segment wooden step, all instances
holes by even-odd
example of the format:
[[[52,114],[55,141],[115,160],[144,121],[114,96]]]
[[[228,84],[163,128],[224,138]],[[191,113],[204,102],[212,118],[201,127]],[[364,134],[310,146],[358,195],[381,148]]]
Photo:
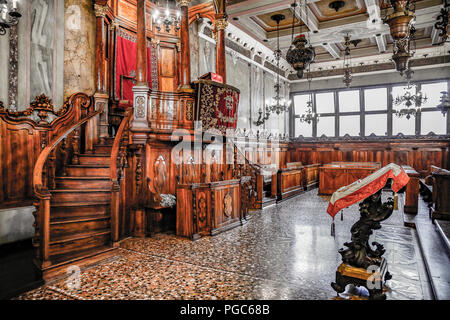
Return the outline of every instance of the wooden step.
[[[106,153],[98,153],[94,154],[83,154],[79,155],[79,161],[81,165],[86,164],[109,164],[110,162],[110,154]]]
[[[109,258],[117,253],[118,248],[114,248],[109,244],[104,246],[94,247],[89,249],[81,250],[74,251],[66,254],[62,254],[54,255],[50,256],[51,265],[43,269],[43,278],[46,280],[54,279],[56,277],[63,276],[67,276],[67,268],[71,265],[75,265],[81,268],[97,263],[102,260]]]
[[[108,191],[111,187],[111,182],[109,178],[103,177],[76,177],[69,176],[65,177],[55,177],[56,188],[59,189],[108,189]]]
[[[94,147],[94,154],[111,154],[111,150],[113,145],[112,143],[108,143],[104,144],[95,144]]]
[[[110,243],[111,239],[111,229],[104,229],[85,233],[66,234],[61,236],[50,238],[50,256],[60,255],[82,250],[92,249],[92,248],[104,246]]]
[[[110,173],[109,163],[108,165],[104,164],[100,165],[70,165],[66,166],[67,173],[69,176],[86,177],[109,177]]]
[[[58,189],[56,190],[51,190],[52,197],[51,201],[54,203],[59,202],[76,202],[81,200],[90,202],[91,201],[107,201],[111,199],[111,190],[93,189]]]
[[[105,216],[110,214],[110,201],[97,201],[93,202],[82,202],[60,203],[51,203],[51,219],[59,219],[75,217],[90,216],[95,216],[93,215],[101,216]]]
[[[92,216],[76,216],[60,218],[55,218],[51,220],[50,225],[50,239],[58,238],[68,234],[79,233],[87,233],[111,228],[110,221],[110,216],[104,215],[105,216],[94,215]]]

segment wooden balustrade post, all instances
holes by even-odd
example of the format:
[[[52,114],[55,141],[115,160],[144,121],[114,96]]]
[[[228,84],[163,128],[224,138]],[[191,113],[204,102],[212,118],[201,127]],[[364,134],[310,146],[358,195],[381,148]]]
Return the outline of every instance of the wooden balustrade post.
[[[106,85],[105,54],[104,49],[105,45],[105,41],[104,37],[105,33],[105,25],[104,21],[108,7],[96,4],[94,4],[94,8],[96,19],[96,75],[96,91],[94,95],[94,102],[95,110],[99,110],[103,108],[103,113],[99,117],[98,128],[94,128],[98,131],[98,136],[95,133],[93,139],[96,141],[98,137],[103,141],[108,135],[108,103],[109,97],[106,91]]]
[[[276,198],[277,196],[277,178],[278,176],[276,171],[274,172],[271,178],[271,196],[272,198]]]
[[[221,76],[222,76],[224,85],[227,83],[226,76],[226,64],[225,41],[225,29],[227,28],[228,24],[227,18],[226,14],[217,14],[215,23],[216,35],[215,33],[216,41],[216,73]]]
[[[112,185],[111,202],[111,233],[113,245],[114,247],[118,247],[119,245],[118,240],[119,242],[119,221],[120,199],[120,192],[121,190],[119,182],[116,180],[117,181],[113,181]]]
[[[181,92],[193,92],[191,85],[190,55],[190,50],[189,27],[189,10],[188,8],[191,0],[177,0],[179,7],[180,5],[181,17],[180,42],[181,46],[181,81],[180,85],[178,89]]]
[[[145,133],[149,131],[148,117],[149,95],[150,90],[148,86],[147,73],[147,64],[146,27],[146,0],[137,0],[137,84],[133,87],[134,115],[131,127],[131,131],[133,132],[133,143],[139,143],[144,144],[148,135]]]
[[[49,259],[50,255],[50,203],[51,195],[49,194],[40,200],[40,214],[41,228],[40,235],[41,233],[42,263],[42,268],[49,266],[51,264]]]

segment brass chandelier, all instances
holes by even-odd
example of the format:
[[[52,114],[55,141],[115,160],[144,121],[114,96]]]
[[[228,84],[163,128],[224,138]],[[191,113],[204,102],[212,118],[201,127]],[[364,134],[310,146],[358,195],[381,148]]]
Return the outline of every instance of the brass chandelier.
[[[345,41],[344,62],[343,61],[344,71],[344,76],[343,81],[345,84],[347,88],[349,88],[351,84],[352,80],[351,59],[350,48],[350,37],[348,34],[344,37]]]
[[[434,25],[435,29],[439,31],[439,35],[442,39],[440,43],[438,44],[441,44],[445,42],[450,40],[448,36],[449,33],[448,28],[448,20],[450,4],[448,0],[444,0],[444,2],[443,9],[442,7],[440,13],[437,17],[437,21]]]
[[[428,99],[425,94],[420,91],[413,94],[411,94],[411,90],[414,86],[410,83],[412,76],[414,72],[409,68],[405,73],[408,81],[405,89],[405,93],[401,96],[397,96],[393,102],[395,106],[399,106],[403,105],[406,107],[393,110],[395,115],[400,118],[405,117],[409,120],[413,115],[414,117],[421,112],[421,108],[423,104],[425,104]]]
[[[6,34],[6,30],[18,24],[19,20],[19,19],[22,15],[18,12],[18,0],[12,0],[8,9],[8,1],[6,0],[0,0],[0,35],[4,35]]]
[[[166,32],[170,32],[172,25],[175,31],[179,31],[181,27],[181,15],[180,11],[176,10],[176,16],[171,16],[168,0],[167,3],[164,16],[161,16],[158,8],[155,8],[152,13],[153,23],[158,31],[159,31],[164,27],[166,31]]]
[[[291,6],[293,7],[292,32],[291,42],[292,42],[291,46],[287,52],[286,59],[297,72],[297,76],[300,80],[303,76],[304,70],[308,68],[309,64],[313,62],[315,57],[315,50],[311,45],[307,46],[308,45],[308,41],[305,36],[302,32],[302,26],[300,23],[300,34],[294,38],[295,20],[295,13],[296,7],[302,5],[297,5],[295,0]],[[306,21],[308,21],[308,10],[306,10]],[[306,0],[304,5],[306,8]]]
[[[275,91],[275,97],[272,98],[272,102],[266,105],[264,114],[262,108],[259,109],[259,115],[255,125],[259,126],[265,123],[269,119],[271,114],[275,113],[279,115],[284,112],[288,111],[291,105],[291,100],[287,100],[281,97],[281,88],[279,71],[280,69],[280,61],[282,54],[280,49],[279,34],[279,25],[281,21],[285,20],[285,16],[281,14],[276,14],[271,17],[277,24],[277,49],[274,53],[275,58],[277,62],[277,82],[274,87]]]
[[[390,3],[393,9],[394,9],[392,13],[383,18],[383,22],[389,25],[390,29],[390,33],[394,41],[394,47],[392,59],[395,63],[396,69],[402,75],[409,67],[409,62],[415,52],[411,50],[411,42],[414,38],[415,29],[413,25],[415,21],[415,0],[390,0]]]
[[[311,85],[312,77],[311,72],[309,67],[308,69],[307,78],[308,82],[309,94],[309,98],[306,105],[306,111],[304,114],[300,115],[299,119],[301,123],[306,123],[310,124],[314,121],[318,122],[320,117],[321,116],[317,113],[313,111],[313,95],[311,89]]]

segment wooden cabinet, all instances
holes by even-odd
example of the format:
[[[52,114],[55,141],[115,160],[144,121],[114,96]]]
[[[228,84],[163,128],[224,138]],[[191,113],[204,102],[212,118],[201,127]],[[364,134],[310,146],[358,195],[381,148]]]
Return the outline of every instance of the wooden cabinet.
[[[319,167],[319,194],[324,195],[332,195],[337,189],[350,184],[358,180],[366,177],[377,170],[381,168],[381,163],[376,163],[364,162],[360,163],[356,162],[355,163],[349,162],[333,162]]]
[[[195,240],[202,236],[209,235],[215,235],[219,233],[241,225],[240,206],[241,201],[240,179],[230,180],[207,183],[191,184],[180,184],[177,188],[177,211],[176,234],[185,237]]]

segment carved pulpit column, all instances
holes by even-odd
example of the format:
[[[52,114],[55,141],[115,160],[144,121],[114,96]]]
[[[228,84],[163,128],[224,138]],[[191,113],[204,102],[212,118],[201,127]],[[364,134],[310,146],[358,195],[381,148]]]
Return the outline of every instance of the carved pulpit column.
[[[96,18],[96,64],[95,68],[96,91],[94,95],[95,110],[103,109],[103,112],[100,116],[98,127],[98,132],[100,140],[104,140],[108,135],[108,103],[109,97],[106,91],[106,82],[105,75],[106,77],[105,62],[105,44],[106,40],[104,39],[105,33],[105,22],[104,22],[108,7],[102,5],[94,4],[94,10]]]
[[[146,141],[147,134],[146,133],[149,129],[147,117],[149,101],[149,94],[150,90],[148,85],[147,74],[147,64],[146,27],[146,0],[137,0],[137,80],[137,84],[133,88],[133,96],[134,116],[131,128],[133,135],[133,143],[144,144]]]
[[[181,13],[181,28],[180,32],[181,44],[181,81],[179,91],[188,92],[192,92],[191,83],[190,56],[190,50],[189,27],[189,11],[188,7],[191,0],[177,0],[180,7]]]
[[[223,77],[223,83],[226,84],[226,65],[225,42],[225,30],[228,25],[227,17],[226,13],[216,14],[215,28],[216,34],[216,73]]]

